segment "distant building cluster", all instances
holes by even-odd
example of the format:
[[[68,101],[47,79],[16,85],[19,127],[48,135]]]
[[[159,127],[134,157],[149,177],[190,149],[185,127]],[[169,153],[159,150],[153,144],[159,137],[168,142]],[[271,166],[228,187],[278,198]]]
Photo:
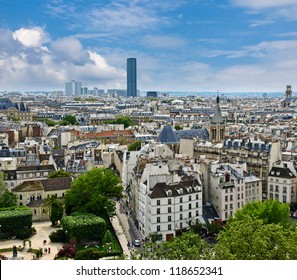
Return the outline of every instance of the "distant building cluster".
[[[231,98],[221,95],[199,98],[195,96],[184,96],[169,98],[154,91],[149,91],[145,97],[138,96],[136,88],[136,59],[127,59],[127,90],[112,90],[98,94],[95,100],[77,100],[76,97],[90,93],[77,82],[73,81],[66,84],[66,96],[59,94],[19,94],[3,95],[0,99],[0,169],[4,174],[5,187],[18,195],[18,205],[28,205],[32,210],[34,220],[45,220],[49,218],[46,210],[45,199],[52,193],[62,198],[69,187],[72,179],[95,167],[109,168],[118,173],[121,178],[124,189],[125,204],[141,238],[147,238],[153,234],[161,235],[165,241],[189,229],[189,223],[203,223],[225,222],[247,203],[269,199],[276,199],[282,203],[289,203],[292,210],[297,205],[297,132],[295,124],[297,120],[297,103],[290,86],[286,87],[284,98],[272,98],[266,95],[261,97]],[[71,173],[71,178],[56,180],[48,179],[48,174],[61,169]],[[78,122],[74,125],[61,125],[59,122],[69,115],[75,116]],[[123,117],[130,118],[130,126],[117,121]],[[130,145],[139,140],[140,150],[132,150]]]

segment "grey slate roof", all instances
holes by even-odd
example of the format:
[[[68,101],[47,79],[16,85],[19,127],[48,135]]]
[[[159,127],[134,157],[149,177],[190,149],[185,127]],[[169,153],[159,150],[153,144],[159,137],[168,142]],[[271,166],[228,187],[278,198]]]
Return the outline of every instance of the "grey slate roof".
[[[283,178],[287,178],[292,179],[297,177],[293,174],[293,173],[289,168],[273,167],[272,166],[271,172],[270,170],[269,176]]]
[[[209,135],[208,131],[204,128],[200,129],[182,130],[180,130],[174,131],[171,126],[164,126],[159,135],[157,140],[162,143],[169,144],[178,144],[181,138],[186,139],[191,139],[195,137],[198,137],[204,139],[202,140],[207,140],[209,139]]]
[[[214,124],[220,124],[224,123],[224,121],[221,111],[219,103],[219,96],[217,96],[216,106],[213,117],[212,116],[211,123]]]
[[[158,139],[158,142],[169,144],[177,144],[179,143],[179,139],[177,139],[176,135],[173,130],[171,126],[164,126],[159,135],[157,141]]]
[[[209,134],[207,130],[208,129],[202,128],[200,129],[182,130],[175,131],[176,136],[180,141],[180,138],[187,139],[191,139],[195,137],[198,137],[203,139],[204,140],[208,140],[209,138]]]

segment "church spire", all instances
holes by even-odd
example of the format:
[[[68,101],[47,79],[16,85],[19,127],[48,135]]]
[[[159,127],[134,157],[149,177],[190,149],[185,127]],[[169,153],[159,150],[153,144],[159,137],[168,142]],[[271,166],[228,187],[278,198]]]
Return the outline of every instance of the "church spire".
[[[221,111],[220,106],[220,102],[219,95],[217,95],[216,102],[216,107],[214,111],[214,114],[211,120],[211,123],[214,124],[220,124],[224,123],[224,121]]]
[[[214,114],[211,120],[210,129],[210,140],[214,142],[220,142],[224,139],[225,135],[225,122],[221,112],[219,95],[217,95],[216,102],[216,108],[215,106]]]

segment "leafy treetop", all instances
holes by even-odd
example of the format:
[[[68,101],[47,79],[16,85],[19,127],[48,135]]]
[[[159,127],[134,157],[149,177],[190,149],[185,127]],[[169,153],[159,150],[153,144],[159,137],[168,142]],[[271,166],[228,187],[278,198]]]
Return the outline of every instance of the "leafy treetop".
[[[119,176],[115,174],[113,170],[101,168],[95,168],[84,173],[75,179],[71,184],[71,188],[66,192],[65,197],[65,205],[66,213],[69,214],[76,211],[80,212],[91,213],[104,218],[112,217],[115,213],[115,204],[112,198],[120,198],[122,194],[123,187],[121,185],[121,180]]]

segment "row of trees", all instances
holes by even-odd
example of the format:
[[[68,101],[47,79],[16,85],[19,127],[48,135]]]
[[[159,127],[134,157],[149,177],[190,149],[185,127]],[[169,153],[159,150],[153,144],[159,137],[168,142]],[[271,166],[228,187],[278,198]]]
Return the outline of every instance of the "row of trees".
[[[283,204],[276,201],[270,201],[256,202],[248,204],[236,212],[234,218],[229,219],[223,230],[221,230],[217,236],[215,244],[210,244],[192,231],[184,233],[179,237],[173,238],[173,240],[160,243],[156,242],[151,242],[146,244],[143,249],[138,251],[133,257],[136,259],[143,259],[194,260],[198,259],[207,260],[215,259],[222,260],[297,260],[297,232],[296,223],[289,218],[290,209],[288,204]]]

